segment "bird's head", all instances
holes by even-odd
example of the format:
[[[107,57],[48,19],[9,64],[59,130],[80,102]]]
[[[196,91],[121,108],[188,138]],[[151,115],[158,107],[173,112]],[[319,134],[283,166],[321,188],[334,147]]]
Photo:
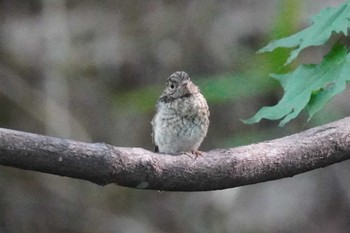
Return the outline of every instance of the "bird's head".
[[[198,93],[199,91],[198,87],[192,83],[187,73],[182,71],[178,71],[174,73],[167,79],[166,83],[166,87],[162,96],[166,96],[171,98],[174,99],[185,97],[194,94]]]

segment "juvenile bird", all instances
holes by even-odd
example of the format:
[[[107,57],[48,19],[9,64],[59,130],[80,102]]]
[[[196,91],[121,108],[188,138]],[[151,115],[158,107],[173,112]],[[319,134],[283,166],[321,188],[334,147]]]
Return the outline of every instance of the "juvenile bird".
[[[191,81],[187,73],[181,71],[177,71],[170,76],[167,80],[165,89],[159,98],[156,107],[156,113],[151,123],[153,130],[152,134],[155,145],[155,151],[158,152],[171,154],[190,153],[196,156],[201,155],[201,153],[198,149],[206,135],[208,130],[210,112],[205,98],[200,92],[199,88]]]

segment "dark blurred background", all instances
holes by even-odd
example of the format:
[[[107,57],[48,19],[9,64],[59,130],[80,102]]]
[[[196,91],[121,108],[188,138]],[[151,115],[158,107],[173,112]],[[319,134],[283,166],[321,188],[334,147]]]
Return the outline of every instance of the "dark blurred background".
[[[155,103],[163,88],[166,78],[176,70],[186,70],[207,98],[211,112],[211,123],[208,135],[202,146],[202,150],[239,146],[284,136],[350,115],[349,90],[338,96],[308,123],[305,113],[282,129],[277,122],[264,121],[255,125],[245,125],[239,120],[251,117],[262,106],[276,104],[283,93],[278,83],[268,77],[268,73],[289,71],[300,63],[319,62],[328,48],[307,49],[291,67],[282,67],[288,51],[280,49],[271,54],[256,54],[257,50],[271,40],[292,34],[308,25],[310,16],[325,7],[338,5],[341,0],[234,0],[212,1],[208,0],[172,1],[50,0],[0,0],[0,127],[89,142],[104,142],[119,146],[153,148],[150,122],[153,116]],[[135,190],[112,185],[101,187],[85,181],[0,166],[0,232],[120,232],[171,233],[194,232],[350,232],[350,162],[343,163],[285,179],[221,191],[190,193],[177,193]]]

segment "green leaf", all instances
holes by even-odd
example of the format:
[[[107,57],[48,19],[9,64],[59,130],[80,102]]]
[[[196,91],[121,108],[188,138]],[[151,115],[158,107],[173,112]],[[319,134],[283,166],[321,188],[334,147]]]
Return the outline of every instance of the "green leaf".
[[[311,18],[311,26],[291,36],[270,42],[267,46],[258,51],[259,53],[272,51],[277,48],[281,47],[290,48],[295,48],[291,53],[286,63],[287,64],[291,63],[299,54],[302,50],[308,47],[313,46],[321,45],[325,43],[330,37],[333,32],[338,33],[343,33],[344,35],[348,35],[348,29],[350,25],[350,1],[346,1],[346,2],[338,7],[331,8],[327,8],[321,11],[316,15]]]
[[[280,81],[285,93],[281,100],[275,106],[263,107],[251,118],[242,122],[250,124],[259,122],[262,118],[273,120],[283,119],[282,120],[279,125],[282,126],[296,117],[306,106],[308,111],[310,118],[326,104],[332,97],[341,92],[346,88],[346,81],[350,80],[350,56],[344,46],[337,45],[333,47],[331,51],[325,56],[321,64],[315,65],[302,65],[292,73],[285,74],[281,75],[273,74],[272,77]]]

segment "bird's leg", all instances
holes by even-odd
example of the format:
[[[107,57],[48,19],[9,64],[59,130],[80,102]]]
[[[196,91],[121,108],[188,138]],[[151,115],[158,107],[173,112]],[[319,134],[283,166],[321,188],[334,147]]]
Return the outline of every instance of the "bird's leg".
[[[197,157],[202,157],[203,156],[203,152],[198,150],[191,150],[191,152],[194,156],[195,154],[195,159],[199,158]]]

